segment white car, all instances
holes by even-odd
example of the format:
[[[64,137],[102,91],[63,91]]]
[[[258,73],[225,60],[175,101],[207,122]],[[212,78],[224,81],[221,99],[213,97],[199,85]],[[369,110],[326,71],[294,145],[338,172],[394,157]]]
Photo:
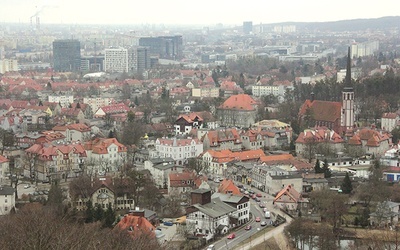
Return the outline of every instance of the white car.
[[[24,185],[24,189],[27,189],[31,187],[29,184],[25,184],[27,185]]]

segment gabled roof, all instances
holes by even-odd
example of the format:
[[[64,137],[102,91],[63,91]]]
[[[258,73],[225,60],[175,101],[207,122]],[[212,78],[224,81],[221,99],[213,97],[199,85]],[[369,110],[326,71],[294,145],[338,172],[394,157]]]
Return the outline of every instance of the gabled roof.
[[[218,107],[221,109],[226,109],[230,110],[231,109],[236,110],[240,110],[253,111],[257,108],[255,106],[259,103],[256,101],[250,96],[246,94],[240,94],[238,95],[233,95],[228,98],[223,104]]]
[[[121,219],[115,227],[124,230],[128,230],[128,232],[132,234],[135,238],[136,237],[144,233],[153,236],[155,236],[155,227],[144,217],[140,216],[136,216],[129,214],[127,214]]]
[[[232,180],[228,179],[224,179],[220,184],[218,188],[218,191],[219,193],[228,194],[240,195],[241,193],[239,189],[234,183]]]
[[[98,154],[108,154],[108,147],[114,144],[118,147],[118,152],[126,152],[127,150],[126,146],[118,142],[116,138],[97,138],[93,140],[86,143],[85,144],[85,149],[88,150],[92,150],[93,153]]]
[[[276,196],[274,199],[274,203],[275,202],[281,198],[282,196],[287,195],[292,201],[296,203],[300,201],[302,199],[301,194],[294,189],[291,185],[288,185],[280,191]]]
[[[341,119],[341,110],[342,104],[339,102],[322,101],[318,100],[310,101],[312,100],[306,100],[302,106],[299,113],[300,116],[304,116],[308,110],[306,109],[310,109],[314,120],[319,121],[335,122],[336,121]]]
[[[321,142],[338,143],[343,143],[344,141],[339,134],[332,130],[328,129],[324,127],[317,127],[313,129],[307,129],[302,132],[301,132],[296,141],[296,143],[302,143],[313,142],[317,143]]]
[[[233,207],[225,203],[218,198],[216,198],[211,200],[211,202],[203,205],[197,204],[192,205],[192,207],[196,208],[196,209],[212,218],[216,218],[220,217],[224,215],[227,215],[232,212],[236,211],[236,208]]]

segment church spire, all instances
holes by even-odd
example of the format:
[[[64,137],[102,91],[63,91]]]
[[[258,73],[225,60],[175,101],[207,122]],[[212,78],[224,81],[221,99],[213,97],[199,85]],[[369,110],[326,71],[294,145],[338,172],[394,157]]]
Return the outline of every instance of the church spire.
[[[348,47],[348,48],[347,65],[345,79],[345,87],[350,87],[350,88],[352,87],[351,82],[351,60],[350,47]]]

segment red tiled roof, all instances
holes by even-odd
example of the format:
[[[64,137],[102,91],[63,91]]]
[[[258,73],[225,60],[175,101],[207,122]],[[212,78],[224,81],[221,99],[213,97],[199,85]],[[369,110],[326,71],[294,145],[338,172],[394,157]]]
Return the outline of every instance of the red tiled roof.
[[[274,199],[274,202],[278,201],[283,195],[287,195],[290,198],[296,203],[301,200],[301,194],[294,189],[291,185],[288,185],[280,191],[276,196]]]
[[[234,183],[232,180],[228,179],[224,179],[220,184],[218,190],[219,194],[220,193],[226,194],[231,193],[235,195],[241,195],[241,193],[239,189]]]
[[[117,145],[118,147],[118,152],[126,152],[127,150],[126,146],[125,146],[117,141],[117,139],[113,138],[97,138],[93,140],[86,143],[85,144],[85,149],[88,150],[92,150],[93,153],[100,154],[108,154],[108,147],[113,144]]]
[[[244,110],[251,111],[255,110],[255,107],[258,103],[250,96],[246,94],[238,94],[240,95],[235,95],[231,96],[218,108],[223,109],[227,109]]]
[[[315,100],[312,103],[311,100],[306,100],[302,106],[299,113],[300,116],[304,116],[306,113],[307,109],[310,109],[313,116],[313,119],[317,121],[323,121],[334,122],[341,119],[341,110],[342,104],[339,102],[334,102]]]
[[[155,237],[155,227],[144,217],[140,216],[136,216],[129,214],[127,214],[121,219],[115,227],[120,229],[122,230],[126,230],[134,236],[132,237],[137,237],[142,234],[148,234],[152,236],[153,237]]]

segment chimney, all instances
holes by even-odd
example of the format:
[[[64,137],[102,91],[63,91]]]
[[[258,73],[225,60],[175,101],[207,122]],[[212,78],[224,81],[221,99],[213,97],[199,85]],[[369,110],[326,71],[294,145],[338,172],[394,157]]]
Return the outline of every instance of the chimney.
[[[313,102],[315,97],[315,96],[314,92],[311,92],[311,97],[310,98],[311,102]]]

